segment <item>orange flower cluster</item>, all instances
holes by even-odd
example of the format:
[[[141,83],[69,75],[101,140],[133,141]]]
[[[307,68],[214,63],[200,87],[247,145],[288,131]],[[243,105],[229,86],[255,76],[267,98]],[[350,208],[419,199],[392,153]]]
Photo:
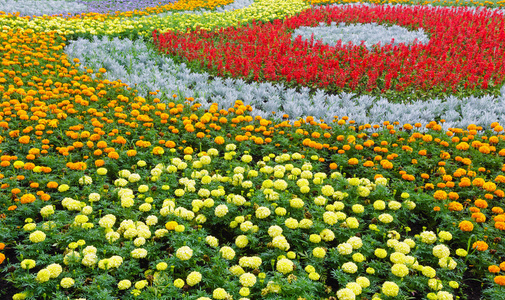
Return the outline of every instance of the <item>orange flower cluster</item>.
[[[487,243],[483,241],[477,241],[472,244],[472,249],[477,249],[479,251],[486,251],[488,248],[489,247]]]
[[[0,263],[1,265],[4,261],[6,257],[5,256],[3,253],[0,253]],[[4,243],[0,243],[0,250],[3,250],[5,248],[5,244]]]

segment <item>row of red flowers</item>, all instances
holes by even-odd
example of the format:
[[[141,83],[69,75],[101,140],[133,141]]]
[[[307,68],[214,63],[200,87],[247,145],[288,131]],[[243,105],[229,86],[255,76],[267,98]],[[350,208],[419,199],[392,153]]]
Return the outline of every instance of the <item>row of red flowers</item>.
[[[450,8],[411,6],[407,7],[382,5],[372,6],[362,5],[358,6],[330,6],[310,9],[296,16],[264,24],[257,22],[243,26],[230,27],[214,32],[205,31],[153,33],[154,42],[162,52],[179,57],[209,71],[215,75],[254,80],[281,81],[289,85],[317,87],[337,92],[342,91],[381,92],[392,91],[457,92],[479,89],[499,89],[503,84],[505,76],[505,17],[487,9],[474,11],[468,8]],[[321,22],[329,22],[396,24],[413,29],[423,28],[431,38],[427,45],[379,45],[370,51],[361,46],[342,44],[331,46],[318,42],[303,40],[299,37],[293,42],[291,36],[293,30],[301,26],[316,26]]]

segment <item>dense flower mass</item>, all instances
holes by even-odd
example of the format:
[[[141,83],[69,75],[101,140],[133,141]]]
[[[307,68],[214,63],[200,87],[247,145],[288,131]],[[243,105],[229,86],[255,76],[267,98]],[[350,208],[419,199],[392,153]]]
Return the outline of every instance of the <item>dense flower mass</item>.
[[[164,34],[154,34],[154,41],[161,51],[186,58],[189,62],[196,61],[198,65],[212,69],[218,75],[258,80],[281,81],[298,86],[315,86],[336,92],[347,91],[378,92],[382,93],[393,90],[399,92],[434,92],[455,92],[459,87],[465,90],[488,89],[500,90],[504,82],[504,74],[501,70],[503,54],[496,52],[504,48],[494,28],[502,28],[503,14],[484,12],[472,12],[465,9],[452,10],[421,6],[358,6],[330,6],[312,9],[285,20],[239,28],[232,27],[214,32],[199,31],[189,32],[168,32]],[[394,23],[416,29],[421,28],[430,33],[430,43],[425,44],[391,46],[379,44],[374,50],[339,43],[334,47],[302,39],[300,35],[293,43],[290,32],[301,26],[312,26],[321,23],[374,22]],[[489,65],[477,64],[482,60],[488,61]],[[304,60],[304,65],[296,63]],[[489,19],[492,25],[486,26]],[[480,23],[484,27],[475,27]]]
[[[345,84],[383,89],[385,95],[402,98],[401,88],[430,93],[447,86],[447,91],[492,90],[502,83],[503,14],[488,9],[442,8],[403,5],[354,5],[309,7],[318,1],[250,0],[184,0],[173,2],[132,1],[116,11],[60,16],[23,17],[1,13],[0,128],[0,272],[12,289],[0,292],[1,299],[105,299],[278,299],[381,299],[413,297],[423,299],[469,299],[468,281],[482,281],[474,287],[483,299],[494,299],[505,284],[504,212],[505,182],[505,139],[503,127],[493,116],[505,114],[497,103],[492,115],[474,116],[455,97],[439,103],[443,109],[466,123],[462,128],[451,126],[442,118],[423,123],[386,120],[370,123],[358,122],[343,113],[324,120],[306,113],[334,105],[325,101],[329,94],[314,90],[323,71],[338,67]],[[298,39],[284,43],[299,26],[314,26],[335,18],[352,24],[377,22],[386,27],[395,24],[410,30],[424,28],[430,37],[430,43],[365,48],[338,45],[334,48]],[[117,39],[114,45],[142,42],[135,55],[118,53],[119,62],[97,56],[91,64],[71,55],[67,48],[78,36],[94,40],[80,45],[96,45],[102,40],[106,48],[111,37],[130,38],[129,42]],[[156,29],[179,41],[172,50],[179,53],[168,60],[149,60],[152,55],[162,57],[147,40],[131,41]],[[194,60],[213,75],[209,77],[191,75],[185,60]],[[247,72],[245,79],[258,88],[216,76],[236,72]],[[128,73],[145,67],[158,70],[177,69],[177,77],[164,78],[164,73]],[[300,96],[308,101],[296,116],[286,112],[295,109]],[[363,114],[377,114],[370,102],[362,101]],[[220,55],[235,62],[233,69],[214,59]],[[298,56],[276,59],[292,50]],[[286,77],[268,78],[280,69]],[[263,79],[274,80],[276,85],[254,81]],[[353,110],[349,105],[339,105],[342,112]],[[242,57],[240,50],[261,58]],[[305,57],[307,64],[296,63],[296,57]],[[359,101],[343,94],[348,104]],[[88,5],[112,5],[109,0]],[[163,91],[145,82],[167,87]],[[487,109],[485,100],[474,100]],[[208,45],[221,45],[218,52]],[[396,110],[393,103],[383,109]],[[117,78],[108,77],[114,68]]]

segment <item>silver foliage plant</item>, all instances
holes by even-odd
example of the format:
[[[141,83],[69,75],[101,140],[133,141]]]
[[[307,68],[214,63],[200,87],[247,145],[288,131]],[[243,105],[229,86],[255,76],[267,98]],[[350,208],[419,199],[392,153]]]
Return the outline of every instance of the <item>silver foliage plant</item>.
[[[25,0],[21,1],[17,0],[0,0],[0,11],[4,12],[9,13],[19,12],[21,16],[31,16],[35,15],[40,16],[45,14],[47,15],[62,14],[67,15],[67,13],[73,14],[79,12],[85,11],[87,8],[86,4],[77,3],[73,1],[57,0],[48,0],[44,1],[30,0]]]
[[[293,40],[300,36],[302,37],[302,40],[310,40],[313,34],[315,41],[321,41],[325,44],[332,46],[336,45],[340,41],[342,45],[350,43],[354,45],[363,45],[369,49],[374,45],[378,45],[382,46],[388,44],[397,45],[401,43],[406,44],[428,44],[429,38],[421,28],[416,31],[411,31],[397,25],[387,26],[379,25],[375,23],[361,24],[350,24],[331,22],[331,24],[322,23],[318,26],[314,27],[307,27],[303,26],[296,29],[292,34]]]

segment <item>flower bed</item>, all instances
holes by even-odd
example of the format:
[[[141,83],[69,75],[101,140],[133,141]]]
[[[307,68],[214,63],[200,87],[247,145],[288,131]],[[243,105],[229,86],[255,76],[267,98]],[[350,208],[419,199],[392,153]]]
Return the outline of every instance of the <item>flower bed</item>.
[[[470,124],[464,128],[444,127],[445,120],[417,123],[400,123],[395,120],[363,124],[342,116],[326,122],[307,116],[294,119],[277,111],[277,118],[256,115],[254,107],[239,100],[232,103],[198,103],[193,96],[144,90],[110,77],[108,68],[83,67],[80,60],[64,53],[69,40],[58,32],[15,27],[0,33],[3,68],[0,73],[2,97],[0,116],[0,261],[1,283],[17,290],[15,295],[0,294],[13,299],[239,299],[405,299],[412,297],[423,299],[502,299],[501,287],[505,285],[504,206],[505,138],[501,124]],[[135,57],[147,67],[157,63],[172,64],[169,60],[153,60],[148,55]],[[256,2],[256,7],[270,7],[274,2]],[[24,24],[11,17],[11,26]],[[92,45],[109,44],[97,39]]]
[[[500,34],[504,20],[503,15],[484,10],[476,12],[465,9],[448,9],[418,6],[351,6],[327,6],[308,10],[296,16],[266,24],[254,23],[250,26],[231,27],[216,31],[170,32],[153,35],[155,44],[165,53],[177,56],[218,76],[226,76],[248,80],[282,82],[290,87],[307,86],[321,88],[334,93],[351,92],[385,95],[397,100],[407,98],[430,98],[449,93],[464,95],[475,94],[482,90],[496,92],[503,86],[505,71]],[[371,51],[359,46],[339,43],[333,47],[313,41],[305,41],[300,38],[292,42],[291,32],[301,26],[315,26],[321,22],[368,23],[372,22],[397,24],[416,30],[422,27],[430,36],[430,42],[426,45],[421,44],[392,46],[379,44]]]

